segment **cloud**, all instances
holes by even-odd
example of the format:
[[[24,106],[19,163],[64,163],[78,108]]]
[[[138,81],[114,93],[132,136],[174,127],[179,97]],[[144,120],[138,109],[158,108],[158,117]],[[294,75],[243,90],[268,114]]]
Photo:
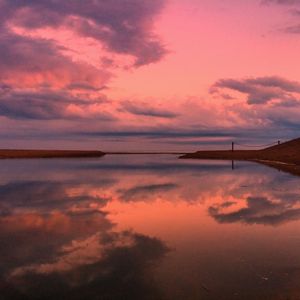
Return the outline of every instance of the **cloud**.
[[[215,97],[229,104],[228,108],[230,112],[236,114],[242,120],[244,120],[247,128],[250,124],[255,124],[256,132],[257,136],[264,132],[265,137],[274,138],[283,138],[286,140],[297,137],[297,131],[299,128],[300,98],[300,82],[289,80],[285,78],[276,76],[266,76],[264,77],[233,79],[220,79],[211,86],[210,93]],[[223,98],[224,92],[228,92],[236,99],[228,100]],[[255,136],[255,133],[247,132],[246,128],[241,128],[240,133],[244,131],[244,136]],[[247,103],[243,103],[245,97]],[[251,109],[248,108],[251,104]],[[239,139],[241,136],[237,136]]]
[[[22,291],[23,298],[32,297],[55,299],[60,298],[69,298],[73,299],[94,298],[100,294],[108,298],[115,298],[118,294],[126,295],[131,299],[140,299],[150,291],[152,296],[157,299],[158,291],[150,279],[151,267],[162,259],[169,251],[166,245],[159,239],[129,231],[114,231],[114,226],[109,220],[106,213],[101,211],[107,200],[98,197],[89,192],[90,186],[82,183],[36,182],[14,182],[0,187],[2,193],[4,197],[0,202],[1,213],[7,205],[10,209],[10,213],[0,215],[0,251],[3,257],[10,258],[1,262],[2,275],[10,284],[1,284],[0,288],[1,296]],[[99,188],[98,180],[95,187]]]
[[[129,130],[125,130],[119,131],[121,130],[109,131],[88,131],[90,132],[84,131],[80,132],[80,131],[72,133],[75,135],[78,135],[94,137],[134,137],[157,138],[161,139],[166,138],[174,138],[197,137],[230,137],[240,134],[236,131],[232,130],[227,130],[224,128],[212,129],[208,130],[204,129],[203,130],[199,129],[185,129],[179,130],[176,128],[167,127],[163,128],[159,127],[154,127],[150,128],[140,128]]]
[[[95,299],[100,295],[105,299],[118,299],[121,295],[126,299],[162,299],[162,293],[155,281],[152,267],[160,262],[170,251],[166,245],[159,239],[132,232],[113,232],[104,227],[94,228],[97,233],[81,240],[72,240],[56,247],[49,257],[41,259],[40,255],[36,256],[20,267],[12,271],[9,277],[10,281],[14,283],[17,290],[22,290],[27,297],[34,297],[53,299],[61,298],[72,299],[80,299],[84,298]],[[0,292],[7,292],[3,287]],[[88,216],[84,219],[89,223]],[[49,240],[53,242],[53,237]]]
[[[221,209],[224,208],[221,206],[213,206],[209,208],[209,213],[214,219],[220,223],[232,223],[239,222],[249,224],[279,225],[287,222],[300,219],[300,208],[296,207],[297,200],[292,199],[292,201],[286,201],[286,199],[282,199],[278,202],[271,201],[266,198],[262,197],[248,197],[247,200],[247,207],[231,212],[226,213],[222,213]]]
[[[296,34],[300,34],[300,24],[296,24],[298,25],[292,25],[284,28],[284,31],[287,33]]]
[[[130,61],[125,64],[127,68],[141,66],[160,61],[168,53],[159,37],[153,32],[155,19],[163,9],[166,0],[143,1],[137,0],[116,0],[112,1],[100,0],[75,1],[69,0],[59,3],[55,0],[42,0],[16,1],[0,0],[0,115],[11,119],[32,120],[73,120],[90,118],[105,121],[117,120],[110,111],[100,106],[100,101],[95,101],[96,94],[102,96],[98,93],[105,89],[120,61]],[[95,62],[85,53],[85,49],[73,45],[77,39],[82,39],[85,46],[92,40],[95,45],[92,51],[100,51]],[[63,37],[66,31],[73,33],[72,38],[63,38],[63,42],[57,37]],[[162,111],[160,117],[171,118],[173,114]],[[147,113],[159,116],[160,112],[151,110]],[[84,52],[84,58],[75,56],[77,52]]]
[[[11,119],[32,120],[44,120],[67,119],[73,120],[82,119],[96,119],[104,121],[113,121],[117,118],[107,112],[100,108],[105,101],[106,100],[98,99],[94,100],[86,99],[71,94],[66,91],[59,91],[48,89],[28,90],[21,90],[13,89],[8,86],[0,88],[0,116],[4,116]],[[94,112],[87,113],[88,109],[96,104],[99,108]]]
[[[79,92],[92,93],[103,89],[104,85],[111,76],[109,72],[105,70],[100,70],[90,65],[80,62],[76,62],[61,53],[60,49],[53,41],[49,40],[25,37],[15,34],[5,27],[0,30],[0,104],[0,115],[13,119],[27,119],[44,120],[81,118],[84,114],[73,113],[75,107],[78,113],[81,110],[88,112],[88,107],[96,103],[95,98],[92,102],[88,94],[84,99],[79,95]],[[97,118],[108,121],[115,119],[113,116],[106,112],[101,112],[101,108]],[[91,118],[95,118],[95,114],[91,113]],[[102,100],[97,100],[99,105]]]
[[[49,211],[58,210],[67,214],[82,213],[93,212],[97,212],[111,199],[96,195],[92,195],[85,191],[86,186],[75,182],[64,182],[64,183],[52,181],[45,182],[41,181],[26,181],[22,182],[14,182],[3,185],[0,186],[0,192],[2,196],[0,202],[0,215],[4,216],[12,215],[15,209],[19,209],[21,211],[26,205],[26,209],[33,211],[37,210],[41,213],[49,213]],[[107,187],[108,182],[98,183],[96,184],[90,184],[88,188],[98,188]],[[67,191],[74,189],[80,190],[81,187],[85,192],[74,195],[70,195]],[[90,202],[94,202],[94,208],[90,207]]]
[[[295,81],[291,81],[281,77],[275,76],[268,76],[266,77],[248,78],[239,80],[235,79],[220,79],[211,87],[210,92],[213,94],[222,94],[223,89],[228,89],[232,91],[239,92],[246,95],[248,104],[265,104],[273,100],[277,100],[283,103],[286,101],[290,102],[293,101],[298,101],[300,98],[300,83]]]
[[[105,70],[100,70],[88,64],[80,62],[76,62],[61,53],[61,49],[52,41],[43,39],[25,37],[13,33],[5,28],[0,31],[0,82],[11,85],[17,88],[46,86],[50,87],[61,88],[74,84],[88,86],[95,89],[102,88],[110,77],[110,73]]]
[[[141,103],[125,102],[122,104],[122,108],[126,111],[132,114],[137,115],[152,117],[163,118],[171,119],[175,118],[180,115],[174,112],[159,108],[160,107],[153,107],[149,105],[146,103]]]
[[[75,1],[67,0],[62,3],[54,0],[46,0],[16,1],[2,0],[2,12],[0,15],[0,21],[17,25],[28,30],[50,27],[55,28],[65,27],[85,37],[91,37],[103,43],[108,50],[114,53],[132,55],[135,59],[135,65],[138,66],[156,62],[162,59],[167,52],[160,40],[152,31],[153,27],[154,18],[162,9],[164,5],[164,0],[143,1],[137,0],[129,0],[125,1],[121,0],[108,1],[104,0],[87,0],[83,2],[78,0]]]
[[[21,173],[27,174],[27,180],[17,181],[15,172],[13,181],[8,173],[0,186],[0,254],[7,259],[1,260],[0,291],[3,299],[14,299],[13,295],[21,294],[24,298],[55,299],[59,298],[74,299],[94,299],[101,295],[105,298],[114,299],[120,296],[130,299],[145,299],[144,295],[149,295],[149,299],[161,299],[159,288],[152,279],[152,267],[162,260],[170,250],[162,240],[132,231],[118,231],[115,225],[110,221],[105,206],[114,196],[116,181],[110,177],[111,173],[104,178],[98,175],[103,173],[83,170],[78,167],[77,163],[64,165],[64,161],[57,165],[50,162],[46,168],[41,168],[41,165],[21,168]],[[51,181],[57,172],[61,173],[59,181]],[[87,161],[83,167],[89,166]],[[121,181],[125,178],[120,174]]]
[[[263,0],[262,3],[263,4],[275,4],[288,6],[292,6],[294,7],[290,10],[290,14],[295,17],[298,18],[298,22],[296,24],[294,23],[290,25],[286,26],[281,29],[282,32],[290,34],[300,34],[300,27],[299,18],[300,14],[299,9],[300,1],[298,0]]]
[[[169,192],[178,188],[178,185],[173,183],[165,183],[163,184],[156,184],[140,186],[136,186],[132,188],[124,190],[120,190],[119,192],[121,193],[120,198],[125,201],[132,201],[136,200],[139,201],[143,201],[147,199],[163,193]]]
[[[300,4],[300,0],[262,0],[262,3],[265,4],[269,4],[271,3],[285,5],[289,5]]]

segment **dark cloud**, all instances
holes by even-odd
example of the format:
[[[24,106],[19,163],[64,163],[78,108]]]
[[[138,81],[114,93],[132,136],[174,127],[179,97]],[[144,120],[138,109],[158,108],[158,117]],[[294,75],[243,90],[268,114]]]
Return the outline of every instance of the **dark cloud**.
[[[271,113],[271,114],[267,116],[268,119],[277,127],[278,127],[293,131],[297,131],[296,132],[300,130],[300,122],[298,119],[294,120],[288,119],[286,115],[281,115],[277,116]]]
[[[290,12],[294,17],[298,17],[298,23],[296,20],[296,22],[292,24],[282,28],[281,31],[290,34],[300,34],[300,24],[299,19],[300,13],[298,7],[299,9],[300,1],[298,0],[263,0],[262,3],[265,4],[276,4],[280,5],[291,6],[292,8],[290,11]]]
[[[278,140],[278,136],[282,134],[287,139],[295,133],[291,132],[287,132],[285,127],[284,135],[280,130],[280,120],[286,116],[285,114],[277,120],[272,112],[267,115],[266,113],[263,117],[273,123],[272,126],[266,126],[262,125],[255,128],[241,128],[236,127],[230,128],[218,127],[202,128],[199,126],[193,126],[185,128],[180,128],[168,126],[132,128],[131,130],[122,130],[117,129],[114,131],[80,131],[69,133],[75,137],[87,137],[93,139],[101,138],[106,139],[117,138],[124,141],[130,141],[131,138],[142,138],[146,141],[156,142],[160,143],[164,142],[173,145],[187,144],[188,146],[193,145],[203,145],[207,144],[214,145],[222,145],[226,149],[230,148],[231,142],[238,139],[240,143],[249,144],[267,144]],[[279,129],[274,133],[274,125]]]
[[[124,190],[120,190],[120,198],[125,201],[132,201],[136,200],[139,201],[143,201],[151,197],[164,193],[169,192],[178,188],[178,184],[169,183],[165,183],[163,184],[156,184],[140,186],[136,186],[132,188]]]
[[[205,140],[199,140],[195,138],[194,140],[178,140],[168,141],[169,144],[174,145],[196,145],[200,147],[203,146],[210,146],[211,149],[211,147],[216,145],[220,147],[221,146],[227,146],[232,142],[228,140],[209,140],[211,139]]]
[[[108,50],[116,53],[133,55],[136,59],[136,66],[143,65],[158,61],[167,53],[159,38],[152,31],[153,19],[161,10],[164,4],[164,0],[143,1],[137,0],[115,0],[111,1],[101,0],[88,0],[83,2],[78,0],[68,0],[61,2],[54,0],[36,0],[26,1],[18,0],[14,1],[2,0],[2,11],[0,18],[3,22],[7,20],[24,28],[31,29],[42,28],[47,26],[54,27],[64,26],[86,37],[91,37],[96,39],[105,44]]]
[[[1,188],[1,204],[5,203],[17,209],[9,214],[0,214],[0,254],[2,258],[0,264],[1,274],[5,279],[0,280],[1,299],[32,299],[98,299],[100,294],[106,299],[117,299],[120,294],[129,299],[145,299],[144,295],[149,295],[149,299],[160,299],[159,291],[152,278],[152,266],[159,262],[169,251],[167,247],[161,240],[132,232],[113,232],[114,225],[108,220],[105,213],[95,209],[79,213],[74,212],[74,204],[87,202],[86,208],[90,207],[91,202],[95,207],[96,198],[72,195],[66,191],[73,185],[54,183],[32,182],[12,183]],[[65,205],[70,208],[65,211]],[[64,203],[64,207],[58,203]]]
[[[93,183],[82,182],[82,177],[72,179],[67,176],[62,182],[56,181],[27,181],[23,182],[15,181],[0,186],[0,254],[2,258],[0,265],[1,272],[0,285],[1,299],[52,299],[98,299],[100,294],[106,299],[116,299],[121,295],[129,299],[145,299],[144,295],[149,295],[149,299],[161,299],[158,288],[152,279],[152,267],[162,259],[169,251],[168,247],[160,240],[155,238],[129,231],[119,232],[113,230],[114,226],[108,218],[106,213],[101,210],[109,200],[89,192],[102,187],[105,190],[116,182],[99,177],[91,179]]]
[[[79,90],[90,91],[94,91],[96,92],[101,90],[105,90],[107,87],[105,86],[97,88],[92,85],[84,83],[75,83],[77,82],[69,84],[66,88],[69,90]]]
[[[158,107],[153,107],[149,105],[146,103],[142,103],[124,102],[122,105],[123,110],[124,110],[132,114],[137,115],[152,117],[165,118],[171,119],[176,117],[179,116],[178,114]]]
[[[148,129],[115,131],[100,131],[86,132],[88,131],[80,132],[74,132],[73,135],[80,135],[92,137],[134,137],[157,138],[173,138],[196,137],[231,137],[234,135],[239,135],[239,132],[235,131],[230,131],[225,129],[207,130],[198,130],[196,129],[192,130],[188,129],[184,130],[179,130],[175,128],[174,129],[170,128],[150,128]]]
[[[287,222],[300,219],[300,209],[295,204],[299,203],[300,198],[297,199],[293,194],[293,198],[289,199],[283,199],[278,202],[273,202],[266,198],[262,197],[249,197],[247,200],[247,207],[238,210],[233,212],[222,213],[221,209],[225,206],[213,206],[209,208],[209,213],[214,219],[220,223],[232,223],[239,222],[249,224],[279,225]]]
[[[100,256],[100,251],[94,253],[95,257],[101,256],[92,263],[75,266],[68,271],[60,272],[58,269],[56,272],[44,273],[29,271],[17,277],[15,285],[11,287],[15,292],[19,290],[23,291],[23,296],[32,297],[36,299],[99,299],[100,294],[102,299],[163,299],[163,296],[155,280],[153,272],[153,267],[161,261],[169,251],[170,251],[164,243],[158,239],[131,232],[111,232],[103,228],[98,228],[98,237],[93,242],[100,245],[103,250]],[[76,249],[72,249],[69,253],[60,253],[64,255],[72,254],[72,251],[76,252]],[[4,288],[2,292],[7,293]]]
[[[113,121],[117,119],[109,113],[104,111],[95,113],[95,114],[77,115],[68,109],[69,105],[74,105],[84,110],[91,104],[102,104],[105,100],[90,100],[71,95],[71,94],[65,91],[57,91],[48,89],[30,90],[18,90],[7,87],[3,89],[0,86],[0,116],[4,116],[13,119],[22,119],[43,120],[66,119],[73,119],[73,120],[86,118],[102,120],[103,121]]]
[[[59,31],[66,28],[83,37],[90,37],[100,42],[108,55],[121,54],[128,55],[134,58],[134,65],[139,66],[156,62],[164,57],[166,51],[160,40],[152,31],[155,18],[163,8],[165,0],[144,1],[134,0],[115,0],[111,1],[101,0],[74,1],[70,0],[59,2],[55,0],[46,1],[0,0],[0,115],[13,119],[43,120],[66,119],[78,119],[82,117],[67,110],[68,106],[75,104],[83,111],[92,114],[91,118],[103,121],[111,121],[116,119],[108,112],[102,111],[95,113],[88,111],[88,101],[84,102],[74,95],[79,92],[89,94],[94,94],[106,88],[106,84],[112,76],[111,68],[114,63],[111,59],[104,59],[103,65],[95,66],[75,59],[68,54],[69,49],[60,45],[55,40],[35,35],[28,34],[31,29],[38,29],[51,28]],[[162,112],[160,117],[172,117],[171,113]],[[154,111],[149,111],[149,115],[161,114]],[[16,31],[14,26],[18,27],[22,31]],[[31,89],[30,93],[25,89]]]
[[[237,203],[232,201],[228,201],[223,203],[220,205],[220,207],[225,208],[229,207]]]
[[[160,289],[156,284],[153,273],[153,267],[161,261],[170,250],[161,240],[144,235],[128,232],[115,235],[114,239],[130,238],[131,242],[128,246],[120,246],[109,248],[104,254],[104,259],[90,266],[86,266],[76,272],[84,282],[85,280],[85,274],[93,275],[93,279],[84,290],[87,295],[96,296],[101,295],[109,299],[116,299],[120,298],[129,299],[163,299]],[[76,288],[73,294],[76,295]]]
[[[93,89],[102,88],[104,83],[109,79],[110,75],[107,71],[98,69],[87,64],[73,61],[70,57],[63,55],[61,51],[61,47],[57,46],[53,41],[44,39],[26,37],[16,34],[5,28],[0,29],[0,67],[1,71],[0,76],[0,81],[11,84],[15,87],[20,87],[57,86],[62,87],[73,84],[92,87]]]
[[[13,119],[27,119],[44,120],[81,118],[67,111],[68,106],[73,104],[85,109],[90,104],[95,103],[95,100],[83,99],[70,93],[70,90],[99,91],[110,76],[109,72],[103,70],[99,70],[87,64],[73,61],[71,58],[65,56],[61,53],[61,49],[50,40],[39,39],[22,36],[13,33],[5,27],[0,29],[0,115]],[[106,112],[100,112],[96,118],[106,121],[114,120],[113,116]],[[94,114],[91,118],[95,118]]]
[[[228,89],[242,93],[246,95],[248,104],[263,104],[267,103],[272,100],[278,100],[284,103],[286,101],[298,101],[300,98],[300,83],[298,82],[288,80],[281,77],[273,76],[267,76],[269,77],[264,77],[241,79],[239,80],[233,79],[221,79],[212,86],[210,90],[211,93],[221,93],[223,89]]]
[[[271,3],[285,5],[289,5],[300,4],[300,0],[262,0],[262,3],[265,4]]]
[[[287,33],[296,34],[300,34],[300,24],[296,24],[298,25],[292,25],[284,28],[284,31]]]
[[[1,274],[8,276],[10,272],[16,268],[37,263],[42,261],[50,263],[56,258],[63,245],[67,244],[76,239],[85,239],[94,234],[97,228],[103,231],[111,230],[112,225],[107,219],[104,214],[94,211],[84,214],[65,214],[60,209],[48,213],[29,210],[25,213],[18,213],[1,216],[0,221],[1,226],[0,235],[1,246],[0,247],[0,254],[4,259],[0,262]],[[29,222],[36,222],[35,225]]]
[[[31,210],[39,210],[39,212],[48,212],[52,210],[60,210],[69,213],[71,207],[75,208],[79,212],[94,211],[88,207],[91,201],[98,204],[98,208],[105,205],[110,199],[98,196],[93,197],[87,193],[78,195],[68,195],[68,189],[76,188],[80,188],[81,184],[50,181],[45,182],[41,181],[25,181],[23,182],[15,182],[0,186],[0,192],[1,196],[0,203],[0,215],[9,215],[13,213],[15,209],[24,209],[24,207]],[[100,188],[104,183],[98,182],[95,187]],[[88,187],[93,188],[92,184]]]

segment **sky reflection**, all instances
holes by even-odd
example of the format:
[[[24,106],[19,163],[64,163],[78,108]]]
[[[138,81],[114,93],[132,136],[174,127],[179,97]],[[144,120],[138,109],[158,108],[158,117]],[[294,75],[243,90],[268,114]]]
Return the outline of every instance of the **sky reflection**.
[[[121,155],[89,160],[35,160],[3,161],[3,167],[0,172],[0,270],[0,290],[3,299],[212,299],[281,299],[286,296],[296,300],[299,295],[300,261],[297,249],[300,245],[300,194],[299,179],[268,167],[246,162],[238,162],[235,169],[231,170],[231,162],[189,162],[177,160],[175,156],[152,156],[127,157]]]

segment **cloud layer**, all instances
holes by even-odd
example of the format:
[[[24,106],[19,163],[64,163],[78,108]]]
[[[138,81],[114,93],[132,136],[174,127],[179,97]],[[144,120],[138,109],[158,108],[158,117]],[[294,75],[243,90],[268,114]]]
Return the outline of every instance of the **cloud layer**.
[[[273,76],[268,76],[266,77],[249,78],[240,80],[232,79],[222,79],[216,82],[211,88],[211,93],[217,93],[223,89],[228,89],[234,91],[239,92],[246,95],[248,104],[265,104],[273,100],[278,100],[281,102],[288,102],[297,101],[300,97],[300,82],[291,81],[281,77]]]
[[[300,34],[300,10],[299,12],[300,6],[300,1],[298,0],[265,0],[261,2],[264,4],[275,4],[287,6],[293,8],[290,10],[290,14],[293,18],[294,16],[294,21],[289,22],[290,24],[286,26],[286,25],[282,27],[282,31],[289,34]]]
[[[145,1],[133,0],[129,0],[125,2],[121,0],[108,1],[102,0],[73,1],[67,0],[62,3],[55,0],[27,1],[11,1],[3,0],[1,3],[1,9],[2,13],[0,17],[2,22],[8,22],[29,30],[50,27],[58,28],[62,26],[72,30],[81,36],[93,38],[101,42],[108,50],[116,53],[132,55],[136,58],[135,65],[142,65],[158,61],[166,54],[166,50],[156,35],[152,33],[152,23],[151,19],[160,12],[164,4],[164,0]]]
[[[101,0],[75,1],[66,1],[62,3],[54,0],[48,1],[16,1],[0,0],[0,9],[0,116],[14,120],[38,120],[42,121],[61,120],[76,122],[83,120],[97,120],[103,122],[109,122],[117,120],[117,110],[118,103],[109,105],[102,91],[106,89],[120,60],[129,61],[125,64],[128,69],[157,62],[163,58],[167,52],[159,37],[153,32],[153,25],[156,17],[164,7],[164,0],[146,1],[130,0],[125,2],[120,0],[110,1]],[[77,54],[81,52],[86,59],[90,55],[74,45],[78,39],[82,39],[83,43],[87,44],[93,41],[95,45],[92,51],[99,51],[97,61],[81,60]],[[155,117],[172,117],[171,113],[151,109],[147,112],[132,109],[133,114],[149,114]],[[64,41],[64,36],[66,32],[72,33],[72,38]]]
[[[103,0],[71,1],[41,0],[17,1],[0,0],[0,112],[2,147],[23,147],[22,142],[36,139],[36,144],[31,143],[25,147],[34,147],[39,143],[50,142],[39,147],[47,147],[56,138],[71,144],[60,143],[59,147],[94,147],[101,137],[102,145],[108,149],[117,143],[119,148],[129,148],[126,143],[132,143],[132,148],[141,147],[145,149],[152,143],[154,149],[159,145],[165,149],[182,149],[187,146],[186,152],[204,145],[227,145],[233,140],[246,135],[249,140],[259,139],[278,140],[280,134],[286,138],[294,137],[300,126],[298,119],[299,112],[300,84],[293,75],[271,76],[261,70],[259,77],[252,70],[253,77],[242,77],[243,72],[226,78],[227,66],[219,69],[226,71],[208,78],[199,80],[199,89],[190,92],[190,86],[186,81],[197,77],[203,71],[191,72],[195,59],[181,40],[192,41],[198,27],[184,33],[183,37],[169,31],[172,27],[167,14],[160,18],[161,13],[167,12],[175,23],[172,9],[178,9],[171,0],[167,7],[167,0],[142,1],[138,0]],[[292,5],[295,18],[300,17],[296,10],[299,1],[263,1],[269,3],[264,9],[269,9],[271,3],[279,5]],[[163,41],[166,40],[176,60],[163,61],[168,53]],[[178,83],[184,92],[173,95],[173,86]],[[157,70],[147,65],[160,62],[163,68]],[[167,91],[163,96],[156,96],[156,89]],[[124,76],[124,82],[118,82],[117,76]],[[146,89],[140,93],[135,91],[135,85],[142,85],[136,91]],[[177,43],[169,44],[175,34]],[[212,86],[209,94],[207,87],[218,78]],[[157,74],[163,79],[160,83],[156,81]],[[153,95],[145,85],[153,87]],[[199,52],[199,59],[208,53]],[[180,69],[180,76],[176,75],[176,69]],[[200,38],[206,38],[204,31]],[[209,34],[209,41],[215,40]],[[195,46],[201,43],[194,40]],[[15,138],[20,144],[13,143]],[[263,9],[256,5],[255,9]],[[233,64],[230,69],[236,69]],[[163,39],[159,35],[168,37]]]

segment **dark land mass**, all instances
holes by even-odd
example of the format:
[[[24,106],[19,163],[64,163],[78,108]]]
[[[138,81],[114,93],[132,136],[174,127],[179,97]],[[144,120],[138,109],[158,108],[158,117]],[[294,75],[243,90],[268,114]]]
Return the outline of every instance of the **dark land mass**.
[[[296,175],[300,176],[300,138],[299,138],[284,143],[263,149],[259,150],[239,150],[231,151],[233,150],[215,151],[200,151],[193,153],[186,154],[179,157],[182,159],[208,159],[231,160],[240,160],[255,161],[269,166],[277,169],[283,171]]]
[[[94,151],[72,150],[9,150],[4,149],[0,150],[0,159],[4,159],[29,158],[64,158],[97,157],[101,157],[105,155],[105,153],[100,151]]]

